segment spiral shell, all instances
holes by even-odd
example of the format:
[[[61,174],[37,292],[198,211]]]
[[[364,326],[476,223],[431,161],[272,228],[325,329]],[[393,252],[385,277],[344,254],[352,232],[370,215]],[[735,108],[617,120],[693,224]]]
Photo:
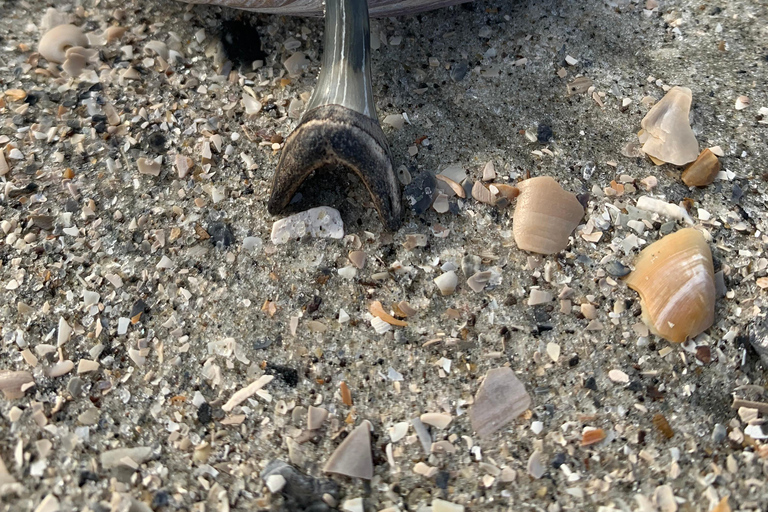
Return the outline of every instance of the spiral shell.
[[[642,251],[635,265],[635,270],[626,277],[626,284],[640,294],[643,320],[654,334],[673,342],[680,343],[699,334],[710,327],[714,321],[715,296],[714,272],[711,252],[702,234],[693,228],[686,228],[662,238]]]
[[[562,189],[553,178],[546,176],[528,179],[516,185],[520,192],[513,217],[513,233],[515,241],[520,249],[541,254],[554,254],[566,248],[570,234],[578,225],[584,214],[583,206],[574,195]]]

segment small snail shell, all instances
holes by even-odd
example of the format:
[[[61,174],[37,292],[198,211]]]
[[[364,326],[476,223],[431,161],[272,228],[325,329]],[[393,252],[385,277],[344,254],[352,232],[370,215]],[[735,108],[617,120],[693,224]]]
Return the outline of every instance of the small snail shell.
[[[84,47],[88,47],[88,39],[83,33],[81,29],[74,25],[69,24],[65,24],[54,27],[44,34],[39,43],[38,51],[46,60],[56,63],[63,63],[66,58],[66,50],[71,47],[79,46]]]
[[[702,234],[693,228],[686,228],[662,238],[649,246],[641,252],[635,265],[635,270],[626,277],[626,284],[640,294],[643,320],[653,333],[673,342],[680,343],[699,334],[710,327],[714,320],[715,296],[714,271],[711,252]]]
[[[554,254],[566,248],[570,234],[578,225],[584,214],[583,206],[574,195],[563,190],[553,178],[546,176],[528,179],[516,185],[520,192],[513,217],[513,235],[518,247],[524,250],[541,254]]]

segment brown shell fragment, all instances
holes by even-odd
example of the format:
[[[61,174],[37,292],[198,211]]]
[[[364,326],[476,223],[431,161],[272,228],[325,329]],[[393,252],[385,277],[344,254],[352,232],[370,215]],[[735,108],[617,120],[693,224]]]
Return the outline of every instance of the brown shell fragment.
[[[384,321],[394,326],[404,327],[408,325],[408,323],[404,321],[395,318],[385,311],[380,301],[374,301],[370,306],[369,310],[372,315],[379,318]]]
[[[685,169],[681,176],[682,181],[688,186],[704,187],[713,183],[721,168],[720,162],[716,155],[708,148],[703,150],[697,159]]]
[[[553,254],[564,250],[568,244],[569,236],[578,225],[584,214],[584,209],[574,194],[567,192],[551,177],[546,176],[529,179],[517,184],[520,191],[513,217],[513,233],[515,241],[520,249],[541,254]]]
[[[581,446],[583,447],[598,443],[602,441],[606,438],[606,432],[601,428],[596,428],[598,429],[589,430],[583,433],[581,442]]]
[[[666,236],[649,246],[641,252],[635,265],[635,270],[626,277],[626,284],[640,294],[643,320],[653,333],[673,342],[679,343],[696,336],[710,327],[713,323],[716,296],[713,265],[711,252],[702,234],[693,228],[686,228]]]
[[[652,421],[653,424],[666,439],[671,439],[674,435],[674,431],[670,426],[667,420],[663,414],[658,413],[653,416]]]
[[[510,202],[519,196],[520,190],[516,187],[511,185],[505,184],[494,183],[493,185],[498,189],[500,196],[506,199]]]
[[[457,196],[461,198],[465,198],[466,194],[463,187],[455,181],[441,174],[436,174],[436,179],[445,183],[452,189]]]

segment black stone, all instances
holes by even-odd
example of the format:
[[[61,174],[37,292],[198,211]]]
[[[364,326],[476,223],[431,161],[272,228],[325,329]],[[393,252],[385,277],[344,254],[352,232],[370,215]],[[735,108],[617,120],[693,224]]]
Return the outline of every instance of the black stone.
[[[166,137],[160,132],[154,132],[148,136],[148,142],[150,149],[156,152],[161,153],[165,153]]]
[[[589,377],[585,382],[585,387],[590,390],[597,391],[597,387],[595,378],[593,377]]]
[[[230,226],[222,222],[214,222],[208,225],[207,231],[211,237],[211,241],[216,248],[225,249],[231,246],[235,242],[235,238]]]
[[[547,143],[551,140],[553,136],[553,132],[551,128],[548,124],[544,123],[540,123],[537,128],[537,138],[539,143],[543,144]]]
[[[435,482],[438,488],[445,490],[447,489],[450,477],[450,473],[446,471],[439,471],[435,477]]]
[[[566,456],[565,453],[559,453],[555,455],[555,456],[552,460],[551,464],[553,468],[558,469],[564,464],[566,460]]]
[[[149,311],[149,307],[143,300],[139,299],[133,304],[131,312],[129,317],[132,319],[139,315],[143,315]],[[140,316],[139,320],[143,319]]]
[[[574,367],[578,365],[580,360],[578,355],[574,355],[568,362],[568,363],[570,367]]]
[[[250,67],[253,61],[266,59],[266,54],[263,52],[259,34],[255,25],[256,17],[239,18],[222,21],[221,28],[221,40],[224,52],[229,59],[236,65],[243,65],[250,69]]]
[[[161,491],[157,491],[153,497],[152,503],[152,507],[156,509],[163,507],[167,507],[170,503],[170,497],[167,491],[159,490]]]
[[[97,474],[87,470],[83,470],[85,471],[81,471],[78,477],[78,486],[83,487],[88,481],[97,482],[100,480]]]
[[[298,371],[296,369],[286,366],[268,363],[264,373],[273,375],[286,383],[289,387],[295,387],[299,381]]]
[[[197,419],[201,424],[206,425],[211,422],[213,418],[212,415],[212,407],[208,403],[204,403],[200,405],[197,411]]]
[[[430,172],[423,172],[416,176],[410,184],[405,187],[404,196],[406,202],[418,216],[426,212],[432,204],[437,195],[437,181],[434,175]]]

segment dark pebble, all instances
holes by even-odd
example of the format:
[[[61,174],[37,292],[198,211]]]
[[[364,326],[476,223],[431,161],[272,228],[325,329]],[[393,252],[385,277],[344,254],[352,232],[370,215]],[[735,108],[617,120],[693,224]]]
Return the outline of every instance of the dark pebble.
[[[143,300],[139,299],[133,304],[131,312],[129,318],[133,319],[138,315],[143,315],[149,311],[149,307]],[[140,316],[138,320],[143,320]]]
[[[566,460],[566,457],[565,453],[560,453],[556,454],[554,458],[552,459],[551,464],[553,468],[558,469],[564,464]]]
[[[166,137],[162,133],[158,132],[154,132],[149,136],[148,141],[149,145],[152,150],[159,153],[165,153]]]
[[[224,412],[220,407],[217,407],[212,409],[212,416],[213,420],[220,421],[226,416]]]
[[[167,507],[170,503],[170,497],[167,491],[157,491],[153,497],[152,502],[152,507],[154,508]]]
[[[574,367],[578,365],[580,360],[578,355],[574,355],[568,362],[568,363],[570,367]]]
[[[269,363],[265,369],[265,373],[273,375],[286,383],[289,387],[295,387],[299,381],[298,371],[296,369],[286,366]]]
[[[589,377],[585,382],[585,387],[590,390],[597,391],[597,387],[595,378],[593,377]]]
[[[631,272],[630,268],[615,260],[613,260],[606,264],[605,269],[608,274],[614,277],[623,277],[627,275]]]
[[[632,381],[628,384],[627,389],[634,392],[638,392],[643,390],[643,386],[641,382],[639,381],[636,380]]]
[[[537,138],[539,143],[543,144],[547,143],[551,140],[553,136],[553,132],[551,128],[548,124],[542,123],[537,126]]]
[[[222,222],[214,222],[208,225],[207,231],[211,237],[211,241],[214,246],[220,249],[225,249],[231,246],[235,242],[235,238],[230,226]]]
[[[208,403],[204,403],[200,405],[197,411],[197,418],[200,423],[204,425],[209,424],[212,420],[212,407]]]
[[[447,489],[450,477],[450,473],[446,471],[439,471],[435,477],[435,482],[438,488],[445,490]]]
[[[99,478],[97,474],[90,471],[85,470],[81,471],[78,477],[78,487],[82,487],[89,481],[94,482],[98,482]]]
[[[404,188],[404,196],[407,203],[418,216],[425,213],[432,204],[437,195],[437,181],[434,175],[430,172],[422,172],[414,178],[412,182]]]

